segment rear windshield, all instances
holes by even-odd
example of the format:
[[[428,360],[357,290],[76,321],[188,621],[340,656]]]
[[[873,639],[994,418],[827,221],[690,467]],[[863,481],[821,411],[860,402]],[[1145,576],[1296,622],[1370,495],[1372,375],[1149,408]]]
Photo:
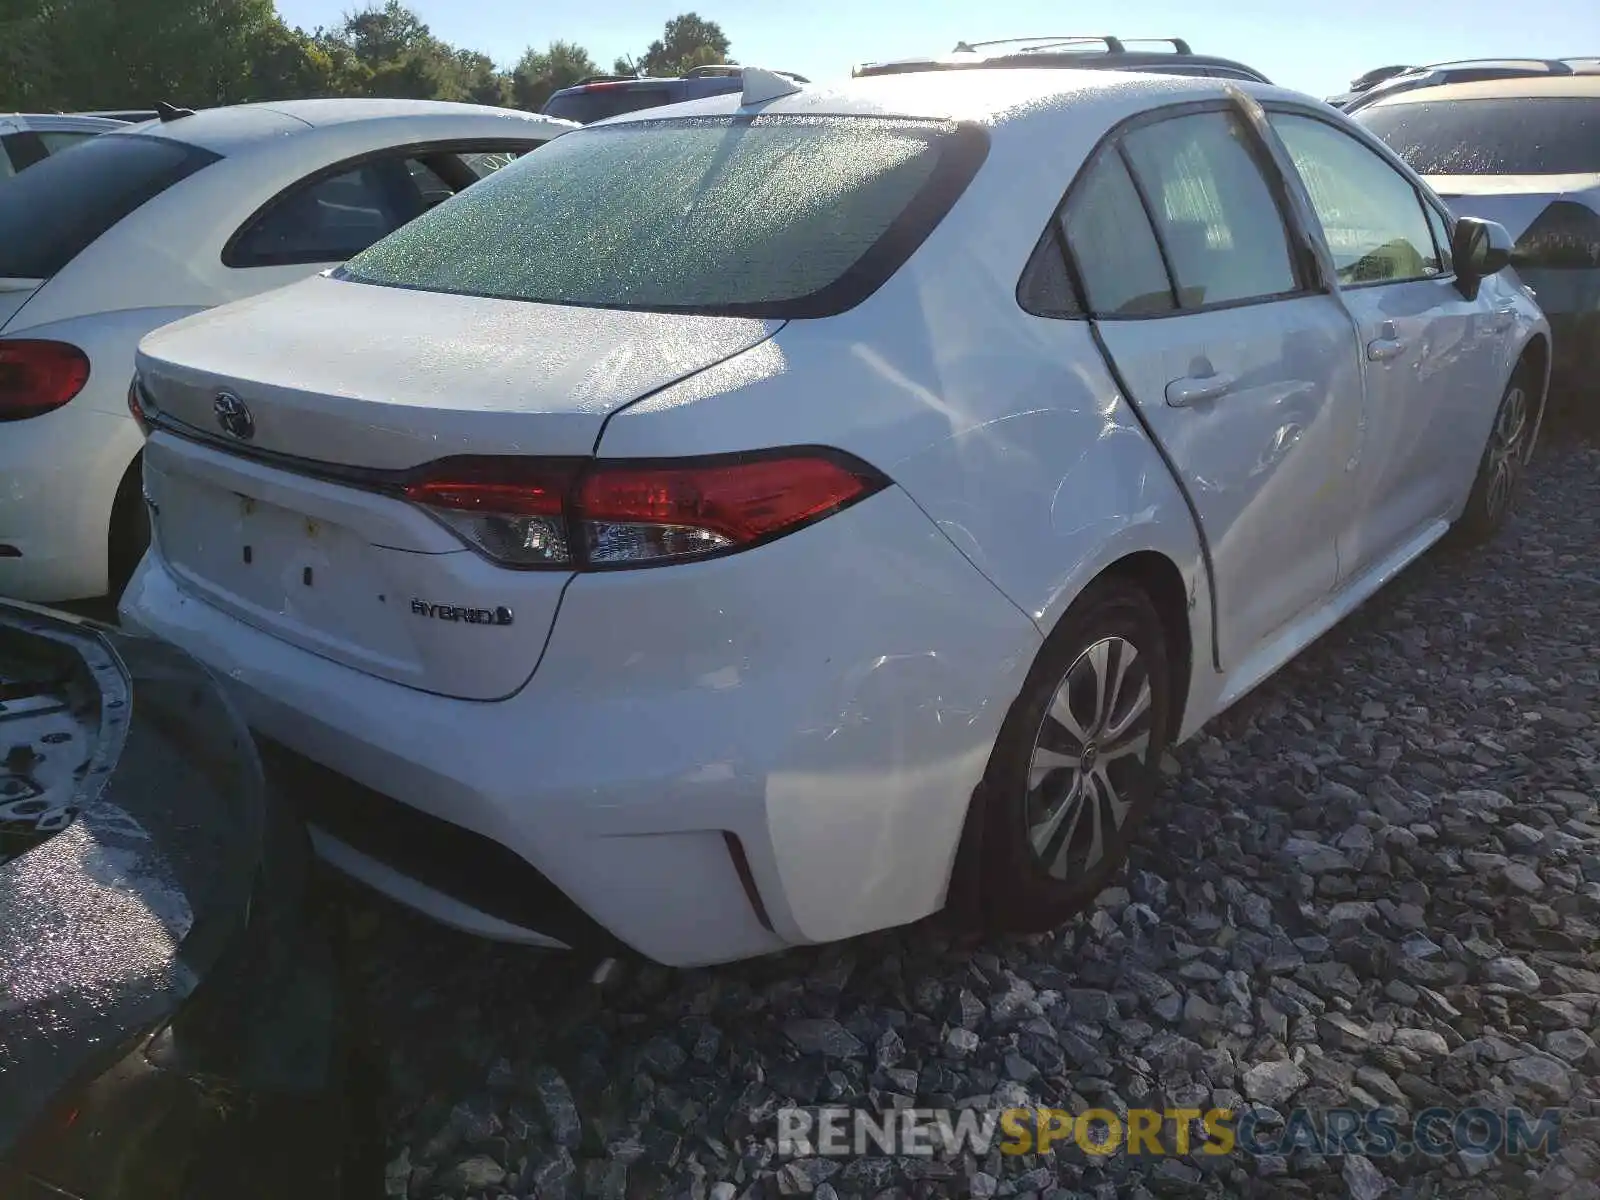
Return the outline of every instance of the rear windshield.
[[[50,156],[0,187],[0,278],[49,278],[118,222],[174,184],[220,157],[196,146],[151,136],[111,133],[95,137],[62,154]]]
[[[585,124],[628,113],[665,105],[674,101],[673,89],[665,85],[601,87],[553,95],[543,109],[544,115]]]
[[[1399,103],[1360,111],[1356,118],[1381,138],[1420,175],[1518,175],[1600,173],[1600,97],[1535,97]]]
[[[948,123],[887,118],[758,116],[673,119],[602,126],[564,135],[441,205],[349,260],[338,276],[362,282],[444,292],[583,306],[780,318],[831,315],[865,299],[909,257],[968,184],[986,154],[987,138],[979,128]]]

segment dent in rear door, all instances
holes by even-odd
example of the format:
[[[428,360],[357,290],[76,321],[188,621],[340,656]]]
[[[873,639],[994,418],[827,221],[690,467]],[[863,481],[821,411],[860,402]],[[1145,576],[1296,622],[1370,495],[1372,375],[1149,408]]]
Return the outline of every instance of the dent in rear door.
[[[1359,416],[1360,380],[1350,322],[1334,297],[1306,291],[1275,200],[1256,159],[1251,136],[1231,113],[1220,109],[1174,116],[1134,128],[1104,150],[1074,187],[1065,212],[1066,237],[1102,341],[1132,401],[1171,462],[1198,515],[1214,571],[1219,653],[1225,667],[1237,662],[1284,624],[1325,600],[1338,578],[1336,534],[1347,492],[1344,473]]]

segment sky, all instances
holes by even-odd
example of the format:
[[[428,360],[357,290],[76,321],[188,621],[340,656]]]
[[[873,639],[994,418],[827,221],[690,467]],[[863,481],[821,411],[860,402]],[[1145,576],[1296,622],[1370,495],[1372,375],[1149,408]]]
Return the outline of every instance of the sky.
[[[1321,96],[1343,91],[1350,79],[1375,66],[1486,57],[1564,57],[1600,54],[1600,5],[1588,0],[1518,0],[1512,17],[1503,0],[1234,0],[1205,9],[1181,0],[1063,3],[1059,0],[684,0],[596,0],[592,3],[546,5],[534,0],[409,0],[409,6],[445,41],[485,52],[502,65],[512,64],[530,44],[541,47],[553,40],[573,41],[587,48],[603,70],[621,53],[638,54],[659,35],[666,20],[688,9],[723,26],[737,62],[800,73],[816,81],[845,76],[857,62],[949,52],[959,40],[1103,33],[1121,36],[1182,36],[1200,53],[1212,53],[1245,62],[1281,85]],[[367,6],[363,0],[275,0],[285,21],[305,28],[337,24],[347,11]]]

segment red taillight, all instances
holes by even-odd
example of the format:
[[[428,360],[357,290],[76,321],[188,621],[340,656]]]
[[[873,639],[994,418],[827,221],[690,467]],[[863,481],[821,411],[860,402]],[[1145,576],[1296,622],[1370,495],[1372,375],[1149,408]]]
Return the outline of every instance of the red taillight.
[[[794,531],[882,488],[888,481],[870,468],[838,452],[809,449],[717,460],[586,464],[508,459],[447,460],[403,491],[489,557],[507,565],[527,567],[616,567],[697,558],[747,548]]]
[[[81,392],[89,377],[91,366],[86,355],[74,345],[56,341],[14,339],[0,341],[0,421],[20,420],[40,415],[65,405]]]

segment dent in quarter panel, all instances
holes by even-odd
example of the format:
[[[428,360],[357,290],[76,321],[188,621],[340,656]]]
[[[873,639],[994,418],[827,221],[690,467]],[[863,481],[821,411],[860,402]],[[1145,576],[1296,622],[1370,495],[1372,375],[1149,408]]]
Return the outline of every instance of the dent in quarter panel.
[[[1075,323],[1041,321],[1057,343],[1039,365],[1014,379],[1011,401],[1020,411],[962,431],[890,467],[890,472],[962,552],[1047,634],[1086,583],[1117,559],[1141,550],[1154,550],[1174,561],[1193,593],[1202,586],[1200,546],[1188,508],[1163,462],[1103,371],[1086,327]],[[1211,639],[1195,631],[1196,661]]]

